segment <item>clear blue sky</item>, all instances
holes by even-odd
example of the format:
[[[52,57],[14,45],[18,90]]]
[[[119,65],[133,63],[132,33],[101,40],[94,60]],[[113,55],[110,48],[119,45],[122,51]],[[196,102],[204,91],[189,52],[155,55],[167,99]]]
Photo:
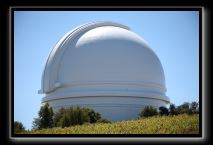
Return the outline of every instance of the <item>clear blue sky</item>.
[[[57,11],[53,12],[49,11],[16,11],[14,15],[14,106],[14,119],[22,122],[27,129],[31,129],[33,118],[37,117],[41,102],[42,95],[37,93],[41,86],[41,79],[42,73],[47,56],[53,47],[62,36],[67,32],[77,26],[92,21],[111,21],[120,23],[129,26],[131,30],[143,37],[159,57],[163,66],[165,74],[167,91],[166,95],[170,97],[170,101],[178,106],[184,102],[199,101],[199,13],[196,11],[140,11],[131,12],[113,11],[103,11],[99,12],[85,11],[84,12],[78,11],[70,11],[65,12],[61,11]]]

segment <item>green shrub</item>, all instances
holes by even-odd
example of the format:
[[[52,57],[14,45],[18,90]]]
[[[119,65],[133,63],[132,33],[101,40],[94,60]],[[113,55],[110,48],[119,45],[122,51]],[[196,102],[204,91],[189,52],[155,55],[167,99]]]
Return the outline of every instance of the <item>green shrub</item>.
[[[90,120],[90,123],[94,123],[98,121],[100,118],[101,120],[101,116],[100,113],[96,112],[92,109],[87,109]]]
[[[64,111],[63,112],[60,120],[59,123],[55,123],[55,124],[59,124],[62,127],[66,127],[76,125],[81,125],[86,122],[89,122],[89,116],[87,110],[79,107],[71,107],[68,109],[64,109]]]
[[[71,107],[67,109],[62,108],[57,112],[55,114],[53,120],[55,128],[56,127],[66,127],[76,125],[81,125],[87,123],[85,122],[92,123],[96,123],[99,119],[100,121],[101,117],[100,113],[96,112],[92,109],[88,108],[81,108],[78,106],[76,107]]]
[[[169,111],[166,107],[162,106],[160,107],[159,108],[159,114],[162,115],[169,115]]]
[[[177,112],[178,114],[182,114],[186,113],[187,114],[191,114],[190,105],[190,104],[186,102],[184,103],[183,104],[178,106],[177,108]]]
[[[15,121],[14,124],[14,132],[15,134],[18,133],[26,131],[25,130],[25,128],[21,122]]]
[[[191,107],[192,113],[199,113],[199,106],[198,108],[199,104],[197,102],[193,101],[191,104]]]
[[[170,104],[169,109],[169,114],[172,115],[177,115],[178,113],[175,105],[174,104]]]
[[[151,106],[145,106],[143,110],[140,112],[139,116],[142,117],[146,117],[153,116],[158,114],[157,109]]]
[[[64,110],[66,109],[62,108],[60,109],[54,114],[53,119],[53,126],[56,127],[61,126],[60,118],[61,119],[63,115],[63,113],[66,111]]]
[[[199,110],[198,103],[194,101],[191,103],[186,102],[176,107],[175,106],[174,104],[170,104],[169,110],[169,114],[172,115],[183,114],[187,114],[191,115],[192,114],[199,113]]]
[[[109,120],[105,118],[100,118],[102,119],[97,120],[97,123],[111,123],[111,121],[109,121]]]

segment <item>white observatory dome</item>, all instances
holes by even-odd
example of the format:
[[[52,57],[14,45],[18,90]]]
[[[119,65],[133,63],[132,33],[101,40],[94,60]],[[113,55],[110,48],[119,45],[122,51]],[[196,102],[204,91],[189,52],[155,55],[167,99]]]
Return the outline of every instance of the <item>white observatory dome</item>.
[[[169,103],[169,99],[165,94],[166,90],[164,72],[162,66],[158,57],[140,36],[131,31],[128,27],[120,24],[109,22],[92,22],[80,26],[72,30],[62,37],[49,54],[43,73],[40,93],[46,94],[42,100],[42,103],[48,102],[53,109],[55,111],[62,107],[78,106],[92,108],[98,112],[104,117],[112,121],[118,121],[122,120],[133,119],[137,117],[138,113],[142,110],[144,106],[152,106],[156,107],[165,106]]]

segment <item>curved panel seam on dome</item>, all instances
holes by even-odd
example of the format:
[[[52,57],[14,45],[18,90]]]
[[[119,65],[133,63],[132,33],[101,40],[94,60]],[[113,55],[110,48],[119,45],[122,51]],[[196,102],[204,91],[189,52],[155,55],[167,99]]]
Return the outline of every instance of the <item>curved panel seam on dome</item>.
[[[57,100],[67,99],[74,98],[84,98],[91,97],[93,98],[98,97],[96,98],[104,97],[113,96],[113,98],[123,97],[130,98],[138,98],[151,99],[165,101],[170,102],[170,100],[167,96],[159,97],[161,96],[155,97],[152,96],[152,97],[144,95],[133,95],[130,97],[128,96],[131,96],[127,94],[125,97],[125,95],[121,95],[119,96],[115,94],[114,96],[109,94],[105,95],[99,94],[101,95],[94,96],[96,95],[84,95],[80,96],[72,95],[74,96],[70,95],[69,97],[55,97],[55,98],[52,96],[46,96],[46,97],[42,99],[42,102]]]
[[[91,106],[95,107],[93,106],[100,107],[107,107],[105,106],[110,107],[141,107],[139,108],[144,107],[147,105],[135,104],[114,104],[106,103],[104,104],[79,104],[82,106]],[[54,107],[61,107],[61,105],[54,105]],[[70,105],[64,105],[63,103],[63,107],[69,106],[70,108]],[[157,108],[159,107],[157,106],[152,106]],[[73,105],[71,106],[75,106],[77,105]]]
[[[123,97],[127,97],[129,99],[134,98],[132,99],[137,98],[142,99],[140,98],[151,100],[153,101],[154,100],[164,101],[169,103],[170,101],[170,100],[166,95],[166,99],[164,98],[149,97],[149,98],[146,96],[134,96],[128,97],[130,96],[126,96],[120,95],[122,96],[117,96],[115,97],[114,95],[114,98]],[[52,101],[61,100],[67,100],[73,98],[71,99],[78,98],[86,98],[90,97],[95,98],[95,97],[100,98],[100,96],[76,96],[75,97],[71,96],[73,97],[70,97],[66,98],[68,97],[55,98],[51,98],[51,99],[48,98],[44,98],[43,97],[42,102]],[[102,97],[108,97],[107,95],[105,96],[101,96]]]
[[[112,91],[107,93],[104,91],[91,91],[81,92],[81,94],[80,95],[78,91],[76,92],[72,92],[72,94],[69,93],[71,92],[64,93],[60,95],[58,94],[47,96],[42,99],[44,101],[61,99],[76,98],[87,97],[92,96],[90,97],[107,96],[123,97],[136,98],[140,98],[155,99],[159,100],[168,101],[169,103],[170,99],[165,95],[161,95],[154,93],[142,92],[129,91],[131,92],[116,91]],[[67,97],[68,96],[70,97]]]

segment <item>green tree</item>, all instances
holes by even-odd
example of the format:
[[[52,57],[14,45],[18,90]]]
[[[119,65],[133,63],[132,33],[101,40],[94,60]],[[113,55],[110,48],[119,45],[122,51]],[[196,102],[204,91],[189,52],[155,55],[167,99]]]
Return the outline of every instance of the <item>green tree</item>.
[[[53,119],[53,126],[56,127],[61,126],[61,124],[60,120],[63,116],[64,112],[65,114],[65,110],[66,109],[62,108],[60,109],[54,114]]]
[[[175,105],[174,104],[170,104],[169,109],[169,114],[172,115],[177,115],[177,110]]]
[[[41,128],[40,125],[41,127],[40,123],[40,119],[38,118],[34,118],[33,125],[32,126],[32,130],[42,129]]]
[[[163,106],[162,106],[160,107],[159,108],[159,114],[162,115],[169,115],[169,111],[168,108],[167,108]]]
[[[66,127],[79,124],[80,125],[81,125],[86,122],[89,122],[90,119],[88,113],[87,109],[83,108],[81,108],[78,106],[76,107],[71,107],[68,109],[64,109],[60,120],[58,124],[62,127]]]
[[[96,112],[92,109],[87,109],[89,108],[86,109],[88,112],[90,123],[94,123],[98,121],[100,118],[101,120],[101,114],[97,112]]]
[[[181,105],[177,107],[177,113],[180,114],[184,114],[184,113],[188,114],[192,114],[192,111],[190,107],[190,103],[186,102]]]
[[[81,125],[85,122],[89,122],[90,118],[89,117],[88,111],[87,113],[84,108],[80,108],[78,105],[76,108],[73,108],[73,112],[75,116],[73,116],[74,120],[76,118],[75,122],[73,123],[76,124],[80,124]]]
[[[191,107],[192,113],[198,113],[198,109],[199,111],[198,107],[198,103],[194,101],[191,103]]]
[[[140,112],[139,116],[142,117],[146,117],[153,116],[158,114],[157,109],[151,106],[145,106],[143,110]]]
[[[50,107],[48,103],[46,103],[42,106],[41,107],[38,113],[39,117],[34,119],[33,124],[33,129],[38,129],[49,128],[53,127],[53,114],[54,116],[53,112],[52,107]]]
[[[70,126],[72,123],[70,119],[69,113],[64,113],[61,119],[61,126],[62,128]]]
[[[25,130],[25,128],[21,122],[17,121],[15,121],[14,124],[14,132],[15,134],[18,133],[26,131]]]
[[[65,109],[63,108],[59,110],[59,111],[54,114],[53,121],[55,123],[53,123],[55,127],[66,127],[79,124],[80,125],[81,125],[87,122],[88,123],[96,123],[99,119],[100,121],[101,117],[100,113],[96,112],[92,109],[88,108],[81,108],[78,106],[76,107],[72,107]]]

